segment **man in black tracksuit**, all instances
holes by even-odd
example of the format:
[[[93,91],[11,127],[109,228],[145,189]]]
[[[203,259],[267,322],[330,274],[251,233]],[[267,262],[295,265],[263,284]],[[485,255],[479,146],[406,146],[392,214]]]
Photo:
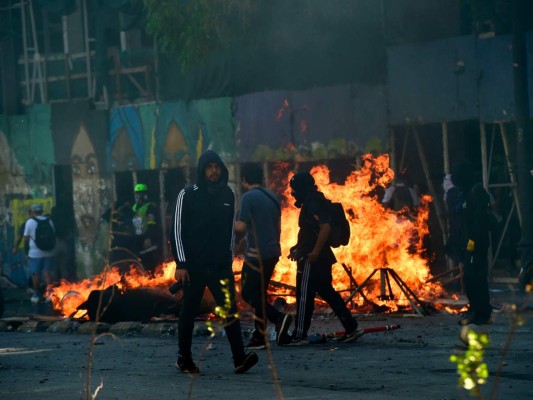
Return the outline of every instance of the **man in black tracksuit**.
[[[290,181],[291,195],[296,199],[295,206],[300,208],[298,242],[291,249],[289,258],[297,262],[296,293],[296,310],[295,327],[291,340],[282,344],[293,345],[302,345],[308,343],[307,334],[310,327],[314,306],[315,293],[318,293],[322,299],[328,303],[339,319],[345,330],[345,335],[337,340],[341,342],[347,342],[355,340],[363,334],[363,330],[358,329],[358,324],[347,308],[342,298],[335,290],[332,285],[332,265],[337,261],[330,247],[327,243],[331,229],[330,223],[331,219],[329,202],[322,193],[318,191],[313,176],[307,172],[297,172]]]
[[[197,175],[197,183],[180,191],[177,198],[170,241],[173,256],[176,262],[175,279],[183,284],[183,302],[178,324],[178,336],[179,354],[176,366],[181,372],[198,373],[199,369],[193,361],[191,350],[194,319],[198,311],[205,288],[209,287],[218,307],[225,308],[226,302],[224,288],[228,288],[230,295],[228,313],[225,322],[225,331],[230,344],[235,366],[235,373],[243,373],[257,363],[258,357],[254,352],[245,354],[240,323],[236,315],[234,275],[232,269],[232,249],[234,238],[234,229],[235,196],[228,184],[228,170],[217,153],[208,150],[199,157]],[[226,285],[221,284],[221,280],[226,280]]]

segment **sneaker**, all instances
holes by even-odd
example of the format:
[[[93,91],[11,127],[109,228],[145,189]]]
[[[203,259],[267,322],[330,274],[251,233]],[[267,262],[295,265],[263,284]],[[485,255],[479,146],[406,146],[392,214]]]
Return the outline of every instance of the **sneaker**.
[[[178,370],[184,373],[198,373],[200,372],[198,367],[193,361],[191,358],[185,358],[180,356],[177,360],[175,366]]]
[[[36,304],[40,302],[40,298],[38,296],[34,295],[33,295],[30,300],[32,302],[30,303]]]
[[[264,349],[266,346],[265,339],[263,338],[261,339],[252,334],[252,335],[248,343],[245,347],[248,349],[253,350],[257,350]]]
[[[256,353],[254,352],[249,352],[245,357],[241,364],[235,366],[234,372],[237,374],[241,374],[246,372],[258,362],[258,357]]]
[[[492,320],[490,316],[488,317],[481,317],[474,314],[470,314],[470,315],[465,316],[459,320],[459,325],[463,326],[472,324],[481,325],[492,324]]]
[[[276,340],[278,345],[282,345],[286,344],[290,341],[290,337],[288,335],[288,330],[292,322],[293,318],[291,314],[286,314],[280,324],[276,324],[276,329],[277,333]]]
[[[356,340],[364,334],[364,330],[362,329],[355,329],[355,330],[351,332],[347,332],[341,337],[337,339],[337,342],[346,343],[351,342]]]
[[[475,317],[473,312],[468,311],[461,315],[461,319],[459,321],[459,325],[463,326],[471,324]]]
[[[308,338],[307,337],[305,338],[292,338],[290,342],[284,345],[289,346],[298,346],[307,345],[310,343]]]

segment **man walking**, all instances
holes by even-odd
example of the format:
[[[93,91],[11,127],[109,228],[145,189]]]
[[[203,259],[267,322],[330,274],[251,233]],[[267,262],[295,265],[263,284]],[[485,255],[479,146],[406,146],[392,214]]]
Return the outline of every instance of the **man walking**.
[[[24,240],[29,243],[29,249],[28,253],[29,261],[29,268],[32,279],[32,283],[34,292],[31,298],[31,303],[37,303],[41,300],[43,293],[41,286],[42,277],[46,286],[52,282],[52,278],[54,265],[55,231],[52,221],[47,217],[43,215],[43,206],[39,203],[31,204],[31,216],[26,222],[24,230]],[[43,228],[38,228],[41,223]]]
[[[193,361],[191,349],[194,324],[194,318],[198,311],[205,288],[209,288],[218,307],[226,309],[225,332],[230,344],[236,373],[244,373],[257,363],[258,358],[255,352],[245,353],[240,322],[238,318],[235,302],[235,283],[232,268],[232,250],[234,239],[235,196],[228,184],[228,170],[217,153],[208,150],[199,157],[197,173],[197,183],[180,191],[177,198],[171,232],[171,250],[176,263],[175,279],[183,284],[182,310],[179,316],[178,329],[178,338],[179,354],[176,364],[177,369],[186,373],[199,373],[199,368]],[[229,294],[228,300],[225,291]]]
[[[307,334],[310,327],[314,306],[315,294],[318,293],[323,300],[327,302],[339,319],[345,330],[345,335],[337,340],[341,342],[350,342],[360,337],[364,332],[358,329],[358,324],[347,308],[342,298],[335,290],[332,285],[332,265],[337,261],[327,242],[331,231],[330,201],[317,189],[314,179],[309,172],[298,172],[290,179],[291,195],[296,199],[295,206],[301,209],[298,222],[299,228],[297,244],[291,248],[289,259],[297,262],[296,293],[296,311],[295,326],[291,340],[287,341],[286,345],[303,345],[308,344]]]
[[[267,301],[267,291],[273,272],[281,254],[280,241],[281,217],[281,206],[274,194],[261,186],[263,179],[263,170],[256,164],[244,164],[241,169],[241,183],[245,192],[241,199],[240,212],[235,225],[235,231],[239,234],[246,234],[246,247],[242,272],[242,298],[255,309],[255,329],[246,348],[251,349],[264,349],[266,344],[265,336],[267,320],[275,324],[277,343],[285,336],[292,321],[292,316],[279,311]]]

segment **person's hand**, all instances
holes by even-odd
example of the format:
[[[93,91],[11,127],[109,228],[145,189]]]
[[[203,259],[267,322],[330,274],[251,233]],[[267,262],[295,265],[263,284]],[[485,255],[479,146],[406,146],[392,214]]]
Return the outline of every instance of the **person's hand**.
[[[151,239],[149,238],[145,238],[143,242],[143,250],[145,250],[151,247],[152,245]]]
[[[298,261],[299,256],[298,251],[298,250],[297,246],[293,246],[292,248],[291,246],[290,252],[288,256],[288,259],[292,261]]]
[[[312,263],[314,263],[319,260],[318,259],[320,253],[318,252],[310,252],[307,257],[309,262]]]
[[[188,271],[185,269],[181,269],[177,268],[175,272],[174,278],[175,278],[177,282],[182,282],[184,285],[189,282],[189,278]]]
[[[234,247],[234,255],[236,256],[241,255],[243,254],[246,247],[246,238],[242,238],[242,239],[238,241]]]

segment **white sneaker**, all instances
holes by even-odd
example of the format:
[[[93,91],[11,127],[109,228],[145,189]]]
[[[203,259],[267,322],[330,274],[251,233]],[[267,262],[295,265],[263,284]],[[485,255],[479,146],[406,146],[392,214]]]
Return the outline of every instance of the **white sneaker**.
[[[30,300],[31,300],[32,303],[35,304],[39,303],[40,299],[38,296],[34,295],[33,295]]]

